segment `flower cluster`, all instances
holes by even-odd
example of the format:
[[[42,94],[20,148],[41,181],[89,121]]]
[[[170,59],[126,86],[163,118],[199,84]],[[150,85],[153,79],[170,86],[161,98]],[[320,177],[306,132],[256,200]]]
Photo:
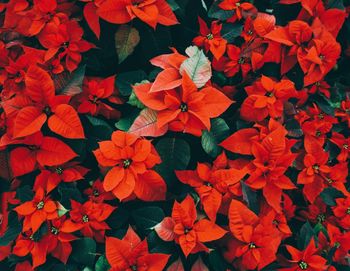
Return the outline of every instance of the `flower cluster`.
[[[42,270],[157,271],[226,271],[230,270],[325,271],[348,270],[350,255],[350,187],[349,183],[350,133],[350,2],[314,0],[182,0],[5,0],[0,5],[0,269],[18,271]]]

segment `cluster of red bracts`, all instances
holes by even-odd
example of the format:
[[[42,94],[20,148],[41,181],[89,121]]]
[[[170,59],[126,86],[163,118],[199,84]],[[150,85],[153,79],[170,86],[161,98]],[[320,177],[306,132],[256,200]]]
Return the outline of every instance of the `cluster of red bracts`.
[[[81,87],[65,89],[59,86],[60,79],[73,73],[81,67],[83,53],[99,48],[85,39],[79,11],[97,38],[101,35],[100,20],[115,24],[125,24],[138,19],[154,29],[159,25],[170,26],[179,23],[167,0],[85,0],[77,1],[55,0],[10,0],[7,4],[0,3],[1,18],[0,65],[0,150],[7,153],[12,180],[9,191],[1,194],[0,217],[0,239],[7,231],[9,212],[16,212],[22,227],[21,233],[6,246],[0,247],[0,261],[12,255],[18,256],[15,271],[33,270],[46,263],[49,255],[66,265],[72,252],[72,243],[82,237],[91,238],[105,248],[104,253],[112,271],[138,271],[185,270],[182,263],[194,254],[198,255],[190,271],[209,270],[201,258],[214,249],[220,252],[229,266],[238,270],[261,270],[271,264],[279,271],[335,271],[337,266],[348,265],[350,245],[350,197],[348,184],[350,109],[349,90],[336,107],[334,114],[328,113],[310,97],[317,95],[330,99],[333,90],[326,77],[343,54],[337,37],[349,12],[326,6],[322,0],[279,0],[282,5],[301,4],[298,17],[282,26],[277,24],[275,16],[258,10],[252,3],[236,0],[222,0],[218,5],[218,9],[233,12],[229,19],[212,21],[210,27],[199,17],[199,34],[183,56],[173,47],[171,53],[155,57],[149,61],[160,70],[153,81],[134,84],[132,93],[153,118],[152,128],[145,133],[115,130],[109,140],[99,140],[91,154],[94,166],[80,158],[74,142],[87,140],[89,133],[81,117],[101,117],[106,120],[118,120],[122,114],[115,108],[125,102],[115,85],[117,75],[102,77],[84,76]],[[188,134],[197,140],[212,127],[212,121],[229,110],[238,92],[243,97],[237,114],[244,125],[235,127],[231,135],[218,144],[223,150],[213,161],[194,158],[194,168],[174,171],[178,181],[190,191],[176,197],[168,189],[166,179],[156,171],[162,160],[150,137],[160,137],[168,132]],[[123,238],[115,237],[107,220],[123,203],[138,202],[170,202],[171,208],[163,220],[150,229],[164,242],[173,242],[180,257],[174,261],[168,253],[151,253],[148,242],[134,225],[129,225]],[[71,199],[69,209],[56,198],[61,183],[77,184],[90,181],[90,187],[82,191],[82,201]],[[296,247],[298,233],[292,226],[305,221],[322,228],[301,247]],[[233,24],[242,23],[241,44],[227,41],[222,34],[223,23]],[[30,175],[32,180],[33,199],[21,201],[16,190],[23,184],[22,177]],[[239,87],[216,84],[212,79],[212,70],[231,79],[240,76]],[[262,74],[261,69],[267,62],[280,66],[280,78]],[[298,67],[304,76],[301,88],[295,84],[288,73]],[[321,195],[327,188],[339,194],[332,205],[327,204]],[[257,195],[255,211],[247,198],[247,189]],[[287,127],[287,118],[298,126],[298,134]],[[85,178],[92,169],[98,172],[98,178],[90,179]],[[191,69],[191,63],[198,56],[198,71]]]

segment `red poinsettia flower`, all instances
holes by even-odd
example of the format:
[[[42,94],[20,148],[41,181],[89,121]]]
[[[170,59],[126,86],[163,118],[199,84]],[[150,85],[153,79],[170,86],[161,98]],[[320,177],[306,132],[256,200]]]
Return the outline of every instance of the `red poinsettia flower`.
[[[340,150],[340,152],[337,157],[337,160],[340,162],[346,162],[348,159],[350,151],[350,138],[345,138],[345,136],[339,133],[333,131],[331,139],[329,140],[338,146]]]
[[[120,24],[124,24],[129,22],[137,17],[142,21],[146,23],[155,29],[157,24],[157,23],[168,26],[177,24],[178,22],[174,14],[171,9],[170,5],[164,0],[107,0],[101,4],[96,13],[103,19],[111,23]]]
[[[45,27],[49,23],[53,21],[67,21],[69,17],[69,8],[70,7],[58,4],[56,0],[44,0],[40,1],[34,1],[34,6],[26,15],[31,22],[30,27],[26,30],[26,34],[30,36],[34,36],[39,34]]]
[[[308,93],[312,94],[319,93],[323,94],[323,95],[329,99],[331,94],[330,93],[330,85],[325,81],[319,81],[311,85],[310,90],[309,88]]]
[[[107,118],[119,118],[120,112],[106,103],[107,102],[114,104],[121,104],[122,100],[118,97],[118,93],[115,87],[115,76],[112,76],[104,79],[96,78],[85,78],[83,84],[83,92],[79,95],[77,97],[79,104],[77,111],[80,113],[88,113],[94,116],[97,115],[102,115]]]
[[[350,99],[347,99],[343,101],[342,100],[340,108],[337,110],[336,111],[335,116],[340,117],[342,121],[347,122],[348,127],[350,127]]]
[[[229,220],[229,226],[234,238],[229,240],[227,251],[224,255],[228,261],[232,262],[237,259],[236,265],[243,270],[247,269],[252,270],[256,269],[260,270],[275,260],[278,247],[281,241],[281,236],[279,231],[272,224],[264,225],[260,224],[258,216],[250,210],[242,203],[236,200],[232,200],[228,214]]]
[[[38,132],[47,120],[49,128],[54,132],[66,138],[83,138],[85,137],[82,125],[78,115],[74,108],[68,104],[70,97],[61,95],[56,96],[54,83],[49,74],[45,71],[37,66],[30,66],[25,76],[26,92],[29,98],[29,100],[18,112],[14,120],[14,127],[13,134],[14,138],[24,137]]]
[[[48,231],[49,231],[49,238],[48,244],[49,242],[48,250],[49,254],[58,259],[62,262],[66,264],[69,257],[72,251],[72,247],[70,243],[70,242],[75,240],[78,238],[73,235],[69,233],[65,233],[60,231],[61,228],[66,218],[62,217],[57,219],[50,221],[49,227]]]
[[[35,180],[34,189],[37,189],[39,187],[44,187],[48,193],[54,189],[62,182],[73,182],[84,179],[84,175],[86,175],[89,170],[86,168],[81,166],[75,162],[72,162],[55,167],[44,169],[42,169],[40,173]]]
[[[341,49],[340,45],[335,40],[332,36],[330,38],[328,35],[324,35],[318,38],[312,40],[309,48],[299,53],[298,58],[299,64],[306,75],[304,77],[304,85],[308,86],[309,85],[318,81],[322,80],[325,75],[334,67],[340,55]]]
[[[242,49],[234,45],[230,44],[228,45],[227,46],[227,57],[225,56],[221,58],[218,60],[214,59],[212,64],[214,69],[219,71],[223,71],[224,72],[226,76],[231,77],[235,76],[240,70],[242,73],[242,77],[245,78],[250,70],[252,69],[252,66],[249,59],[248,58],[244,56]]]
[[[253,168],[246,182],[246,184],[255,189],[262,189],[265,198],[269,205],[275,209],[279,214],[281,211],[281,204],[282,190],[287,189],[288,190],[296,188],[292,181],[285,175],[285,173],[296,157],[296,155],[291,153],[289,150],[286,150],[285,140],[283,134],[275,133],[262,142],[262,144],[254,143],[252,151],[255,158],[252,162]]]
[[[103,167],[111,167],[104,178],[103,185],[106,192],[110,191],[121,201],[135,194],[140,199],[147,201],[161,200],[165,198],[166,189],[166,185],[162,177],[155,171],[151,169],[161,162],[160,158],[157,152],[151,142],[145,139],[138,138],[137,136],[120,131],[117,131],[112,134],[112,140],[99,142],[99,149],[95,150],[94,154],[99,164]]]
[[[92,201],[88,201],[82,204],[71,199],[71,204],[72,208],[69,213],[70,219],[65,220],[61,226],[60,230],[64,233],[71,233],[79,230],[84,236],[88,237],[93,238],[98,242],[104,242],[105,230],[111,229],[105,221],[111,214],[111,213],[117,208],[105,203],[97,203]]]
[[[289,99],[297,96],[293,81],[287,80],[281,80],[279,83],[266,76],[262,76],[260,80],[255,82],[253,86],[249,86],[245,88],[248,96],[244,101],[241,108],[241,114],[242,118],[248,121],[261,121],[268,116],[276,119],[282,117],[284,107],[284,103]]]
[[[340,226],[346,229],[350,229],[350,207],[349,209],[350,203],[350,198],[348,194],[346,198],[339,198],[335,199],[336,203],[336,206],[333,206],[332,209],[334,214],[338,221]]]
[[[142,242],[141,240],[131,227],[129,227],[125,236],[121,239],[110,237],[106,237],[106,257],[108,261],[111,266],[111,270],[116,271],[132,271],[136,270],[155,271],[159,271],[164,270],[170,255],[159,253],[149,253],[147,240],[145,238]]]
[[[323,175],[330,172],[330,168],[327,164],[329,155],[321,148],[317,148],[304,156],[304,164],[305,168],[299,173],[297,182],[300,184],[304,184],[303,193],[307,199],[312,203],[314,202],[316,198],[322,191],[324,187],[324,180]]]
[[[198,19],[200,27],[200,35],[202,36],[198,36],[193,39],[193,43],[198,46],[200,47],[204,47],[204,48],[207,53],[210,49],[210,51],[216,59],[220,59],[224,54],[226,50],[227,40],[223,38],[222,38],[220,33],[222,28],[222,25],[217,21],[213,21],[211,25],[211,29],[208,28],[206,22],[202,19],[199,16]]]
[[[25,145],[25,146],[18,147],[12,150],[10,154],[10,163],[12,172],[14,176],[18,176],[26,174],[32,171],[38,167],[38,163],[41,166],[58,166],[67,162],[72,159],[76,157],[77,155],[70,147],[60,140],[53,137],[48,137],[44,136],[39,132],[25,138],[21,143]]]
[[[317,254],[319,250],[316,248],[314,239],[312,239],[308,245],[305,250],[301,251],[289,245],[286,245],[286,249],[290,254],[293,260],[289,260],[291,267],[278,269],[278,271],[300,271],[304,270],[317,271],[327,270],[327,260]]]
[[[208,251],[208,248],[202,243],[217,240],[226,235],[226,231],[217,225],[213,222],[207,219],[201,219],[197,220],[197,213],[194,201],[191,196],[187,195],[185,199],[180,203],[175,201],[172,212],[173,228],[175,242],[179,244],[183,252],[186,257],[192,253],[196,253],[200,251]]]
[[[197,170],[191,170],[175,171],[176,175],[180,181],[193,187],[200,197],[203,208],[209,218],[215,222],[217,213],[222,203],[224,194],[229,190],[230,186],[235,186],[243,178],[246,173],[242,169],[241,171],[233,168],[226,169],[226,163],[224,163],[224,168],[222,168],[222,161],[227,159],[223,152],[214,162],[213,168],[203,163],[197,163]]]
[[[182,76],[180,72],[180,67],[183,62],[187,59],[187,57],[178,53],[174,47],[170,49],[174,52],[170,54],[165,54],[155,57],[150,60],[151,64],[162,69],[163,69],[157,76],[154,81],[151,87],[150,92],[151,93],[166,90],[173,89],[181,85],[182,81]]]
[[[100,179],[97,179],[97,180],[93,182],[91,187],[84,190],[84,194],[88,195],[89,199],[95,202],[100,203],[105,201],[106,200],[113,200],[115,197],[112,192],[106,192],[103,187],[103,184]]]
[[[199,91],[193,82],[184,71],[182,83],[182,86],[178,88],[155,93],[150,93],[151,85],[153,84],[142,84],[134,87],[135,94],[143,104],[157,112],[157,126],[160,128],[169,125],[170,130],[187,132],[200,137],[202,130],[210,130],[210,119],[218,116],[224,112],[232,103],[223,93],[212,87],[205,87]]]
[[[82,39],[83,33],[83,29],[79,26],[78,22],[74,20],[71,20],[66,22],[54,22],[48,23],[38,36],[41,45],[47,49],[45,56],[45,61],[49,60],[58,54],[59,59],[65,58],[65,65],[67,69],[71,72],[75,70],[78,66],[81,61],[81,53],[85,52],[96,46]]]
[[[242,2],[239,0],[223,0],[219,5],[220,8],[224,10],[234,10],[235,12],[233,17],[228,20],[230,22],[235,22],[238,18],[238,20],[242,19],[244,13],[255,9],[255,8],[252,3],[246,2]]]
[[[324,251],[331,252],[331,250],[335,250],[333,255],[332,260],[343,265],[346,265],[347,258],[349,255],[350,245],[349,241],[350,241],[350,232],[343,232],[337,227],[329,223],[326,228],[327,232],[328,239],[322,231],[320,232],[318,237],[319,243],[319,248]]]
[[[49,236],[45,235],[40,238],[34,233],[31,231],[26,231],[19,235],[15,242],[15,246],[13,248],[13,254],[17,256],[22,257],[26,256],[31,253],[33,264],[33,269],[45,263],[46,261],[46,257],[48,252],[49,240]],[[31,270],[30,268],[25,270]],[[28,267],[28,265],[25,266]]]
[[[45,221],[54,219],[58,218],[58,208],[57,203],[46,196],[43,188],[39,187],[36,192],[32,201],[28,201],[18,206],[14,209],[19,215],[24,216],[23,227],[24,232],[32,229],[33,233],[35,233]]]
[[[264,37],[268,39],[279,43],[283,45],[282,51],[281,72],[283,74],[287,73],[298,61],[297,55],[303,51],[304,45],[312,39],[313,35],[312,29],[306,22],[299,20],[294,20],[289,22],[287,26],[283,27],[277,27],[273,30],[266,34]]]

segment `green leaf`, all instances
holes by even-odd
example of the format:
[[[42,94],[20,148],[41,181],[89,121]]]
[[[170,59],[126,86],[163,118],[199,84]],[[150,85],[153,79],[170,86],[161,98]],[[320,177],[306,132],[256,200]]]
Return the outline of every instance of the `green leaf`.
[[[71,258],[78,263],[86,265],[91,267],[93,266],[96,254],[96,243],[93,239],[89,238],[83,238],[78,240],[77,240],[72,243],[72,251]]]
[[[156,170],[160,173],[169,186],[169,182],[174,179],[175,173],[174,175],[174,170],[182,170],[186,169],[187,165],[189,164],[190,158],[190,146],[185,140],[177,138],[163,138],[156,144],[156,148],[162,160],[161,164],[156,166]]]
[[[335,112],[335,109],[327,98],[321,95],[316,95],[318,96],[314,96],[313,99],[323,112],[329,115],[330,115],[334,116]]]
[[[105,256],[106,255],[103,255],[99,257],[95,265],[95,271],[106,271],[110,269],[110,266]]]
[[[137,97],[134,92],[133,90],[132,92],[127,103],[131,105],[140,109],[144,109],[145,107],[146,106],[142,104],[142,103]]]
[[[229,269],[229,267],[225,260],[222,256],[217,250],[213,250],[209,255],[209,261],[211,269],[210,270],[216,271],[220,271]]]
[[[31,201],[33,199],[34,195],[34,194],[30,186],[29,185],[25,185],[21,187],[19,187],[16,191],[16,198],[18,198],[22,203],[27,201]]]
[[[344,197],[344,194],[340,191],[332,187],[327,187],[329,188],[325,188],[320,195],[325,204],[329,206],[335,206],[336,204],[335,200],[336,198],[340,198]]]
[[[136,46],[139,44],[140,40],[140,36],[138,30],[134,28],[127,24],[124,24],[120,26],[115,34],[115,45],[118,57],[119,63],[119,64],[123,62],[128,56],[132,54]]]
[[[259,214],[259,202],[257,198],[257,193],[250,188],[249,186],[244,183],[244,181],[241,181],[243,197],[244,201],[247,202],[249,209],[253,211],[255,214]]]
[[[156,225],[162,221],[165,216],[163,211],[161,208],[157,207],[145,207],[136,210],[132,212],[132,216],[139,230],[142,229],[143,231],[151,229]]]
[[[217,156],[221,153],[222,149],[218,144],[225,139],[225,138],[229,136],[229,130],[230,130],[228,126],[224,120],[220,118],[216,118],[211,120],[211,130],[209,131],[203,131],[203,133],[201,139],[201,143],[203,148],[206,153],[215,158]]]
[[[142,25],[140,30],[141,42],[140,46],[141,46],[144,59],[148,60],[163,53],[168,50],[169,45],[172,44],[172,41],[170,32],[169,27],[158,25],[155,32],[152,28]]]
[[[234,11],[232,10],[224,10],[222,9],[218,6],[219,2],[220,1],[217,1],[213,3],[209,10],[208,15],[211,18],[218,19],[223,21],[230,18],[234,15]]]
[[[225,39],[230,43],[234,42],[235,38],[240,36],[242,32],[243,27],[244,26],[238,23],[232,24],[228,23],[224,23],[222,26],[221,34],[224,39]]]
[[[0,236],[0,247],[3,246],[7,246],[11,241],[15,240],[22,230],[22,227],[21,222],[20,224],[18,220],[17,213],[13,211],[9,213],[8,218],[8,225],[7,229],[5,233],[1,238]]]
[[[310,242],[312,238],[315,238],[316,240],[316,235],[310,223],[308,221],[301,227],[300,232],[300,234],[298,238],[298,246],[301,250],[305,249]]]
[[[90,132],[89,135],[93,134],[95,136],[99,139],[101,140],[105,140],[109,139],[113,131],[112,127],[105,121],[101,119],[87,115],[86,116],[86,117],[93,128]]]
[[[137,108],[132,109],[134,110],[129,110],[129,115],[126,116],[120,119],[115,125],[117,129],[124,131],[128,131],[131,126],[136,118],[137,118],[140,113],[140,110]]]
[[[140,82],[143,80],[147,79],[147,75],[144,71],[140,70],[135,70],[137,71],[133,71],[122,73],[120,73],[116,78],[116,85],[121,95],[125,96],[129,96],[131,94],[132,90],[132,85]]]

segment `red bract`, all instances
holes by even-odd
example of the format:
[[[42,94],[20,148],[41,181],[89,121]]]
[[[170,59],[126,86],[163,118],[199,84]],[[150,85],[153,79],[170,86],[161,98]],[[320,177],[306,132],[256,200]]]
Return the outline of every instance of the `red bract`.
[[[183,252],[186,257],[192,253],[196,253],[202,251],[208,252],[210,250],[202,243],[213,241],[219,239],[225,235],[226,231],[211,221],[206,219],[199,219],[197,222],[197,213],[194,201],[192,197],[188,196],[180,203],[175,202],[172,210],[173,228],[174,236],[175,240],[180,246]]]
[[[60,229],[63,233],[71,233],[80,230],[83,235],[95,239],[99,242],[103,242],[106,230],[111,229],[105,221],[111,214],[116,208],[108,204],[102,203],[97,203],[90,201],[84,202],[86,203],[82,204],[71,199],[72,210],[69,212],[70,218],[63,222]]]
[[[106,238],[106,255],[107,259],[111,266],[111,270],[118,271],[149,270],[159,271],[163,270],[170,256],[165,254],[159,253],[149,253],[148,245],[146,240],[141,241],[141,240],[131,227],[129,227],[125,236],[121,239],[110,237]]]
[[[208,52],[209,50],[213,54],[216,59],[220,59],[222,57],[226,50],[226,46],[227,42],[223,37],[222,39],[220,32],[222,28],[222,25],[218,22],[212,22],[211,29],[209,29],[204,21],[199,17],[198,16],[198,20],[200,25],[200,35],[202,35],[195,38],[194,37],[193,43],[198,46],[200,47],[204,47],[205,51]]]
[[[115,76],[112,76],[105,79],[95,78],[84,78],[83,91],[80,95],[76,96],[79,103],[78,110],[79,113],[88,113],[94,116],[98,115],[102,115],[108,118],[118,118],[121,114],[107,103],[117,104],[121,104],[122,100],[118,97],[118,93],[115,87]]]
[[[117,24],[122,24],[127,23],[137,17],[138,18],[155,29],[157,24],[160,24],[168,26],[173,25],[178,23],[178,22],[169,5],[165,0],[121,0],[123,1],[115,0],[107,0],[98,8],[97,13],[101,18],[109,22]]]
[[[301,251],[291,246],[287,245],[286,247],[292,258],[290,262],[291,267],[278,269],[280,271],[299,271],[304,270],[319,271],[328,269],[326,264],[327,260],[317,254],[318,250],[315,245],[315,243],[313,239],[312,238],[309,244],[305,249],[304,251]]]
[[[14,176],[18,176],[26,174],[32,171],[38,167],[38,165],[43,166],[58,166],[67,162],[72,159],[76,157],[77,155],[70,147],[63,142],[53,137],[46,137],[39,133],[31,135],[20,142],[26,146],[18,147],[11,151],[10,156],[10,162],[12,170]]]
[[[63,23],[59,22],[52,22],[48,24],[38,37],[39,40],[43,47],[47,49],[45,56],[46,61],[52,59],[57,53],[58,59],[65,59],[65,65],[67,70],[71,72],[76,69],[81,61],[81,53],[85,52],[96,46],[82,39],[83,34],[83,30],[76,21],[68,21]]]
[[[14,120],[14,129],[13,134],[14,138],[24,137],[40,131],[46,120],[50,129],[54,132],[66,138],[83,138],[85,137],[83,128],[78,115],[74,108],[72,106],[68,105],[70,98],[69,96],[55,95],[55,89],[53,81],[47,72],[36,66],[30,66],[25,77],[26,93],[29,98],[26,105],[17,105],[23,107],[18,112]]]
[[[72,251],[72,247],[70,243],[78,238],[73,235],[69,233],[67,233],[61,232],[61,228],[63,225],[66,218],[62,217],[57,219],[50,221],[49,228],[49,239],[48,241],[49,245],[48,250],[51,255],[56,258],[60,260],[61,262],[66,263]]]
[[[102,167],[111,167],[104,178],[103,187],[107,192],[111,191],[120,201],[124,200],[134,195],[143,200],[148,201],[160,200],[165,198],[166,189],[166,185],[162,177],[155,171],[151,169],[162,161],[149,140],[142,139],[130,134],[119,131],[112,133],[112,141],[103,141],[98,144],[100,148],[94,151],[97,160]]]
[[[16,240],[15,246],[13,248],[13,254],[17,256],[22,257],[26,256],[31,253],[33,264],[33,269],[45,263],[48,250],[49,242],[49,237],[50,236],[46,235],[39,240],[31,231],[27,231],[20,235]],[[28,265],[25,267],[28,268]]]
[[[52,220],[58,218],[58,208],[57,203],[52,200],[48,197],[45,196],[44,190],[40,187],[35,194],[33,200],[24,203],[14,209],[19,215],[24,216],[23,227],[23,231],[25,232],[31,229],[35,233],[46,220]]]
[[[212,87],[206,87],[199,91],[195,85],[186,73],[184,72],[181,87],[156,93],[150,93],[151,84],[142,84],[134,87],[134,91],[141,102],[153,110],[157,111],[157,123],[158,129],[168,124],[170,130],[187,132],[200,137],[202,130],[210,129],[210,119],[218,116],[224,112],[233,102],[218,90]]]
[[[284,103],[289,99],[296,96],[296,93],[294,85],[290,80],[281,80],[280,82],[276,82],[270,78],[265,76],[262,76],[261,80],[256,82],[253,86],[246,87],[245,89],[249,97],[243,102],[241,110],[241,114],[242,118],[248,121],[261,121],[269,116],[275,119],[281,118],[283,111],[284,107]]]
[[[229,220],[229,226],[234,238],[229,241],[228,246],[229,251],[225,254],[225,258],[231,262],[237,259],[237,267],[244,269],[256,269],[260,270],[267,265],[274,261],[276,258],[275,254],[281,241],[281,237],[276,229],[272,224],[266,225],[259,223],[259,218],[243,204],[236,200],[232,200],[228,214]]]

